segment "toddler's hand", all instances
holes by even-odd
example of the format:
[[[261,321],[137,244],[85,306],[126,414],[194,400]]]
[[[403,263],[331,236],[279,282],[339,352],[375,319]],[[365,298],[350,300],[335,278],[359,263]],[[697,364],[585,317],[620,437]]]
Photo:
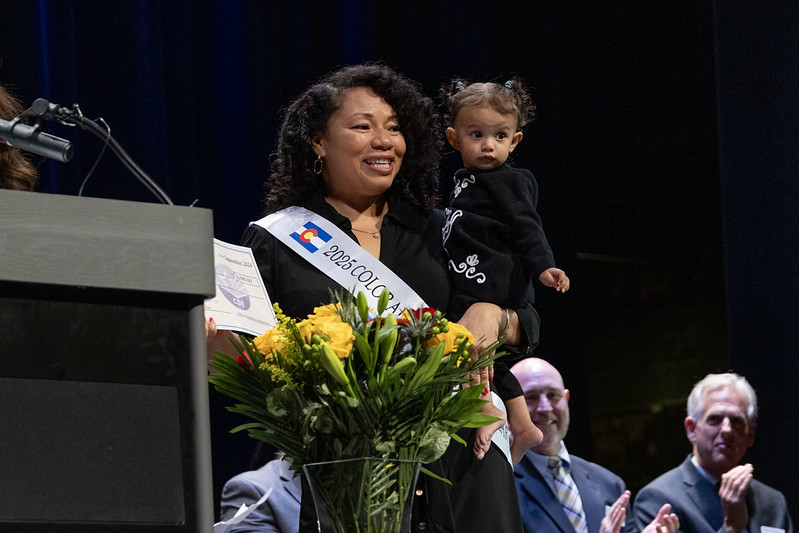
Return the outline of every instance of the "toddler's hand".
[[[563,270],[554,267],[546,270],[540,274],[539,278],[540,282],[546,286],[555,288],[556,291],[564,293],[570,288],[570,280]]]

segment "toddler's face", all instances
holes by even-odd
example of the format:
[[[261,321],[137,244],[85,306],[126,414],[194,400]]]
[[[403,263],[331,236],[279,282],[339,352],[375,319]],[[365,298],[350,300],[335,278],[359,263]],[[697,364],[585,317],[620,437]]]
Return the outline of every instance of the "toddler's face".
[[[466,168],[484,170],[492,169],[504,164],[508,157],[509,153],[513,151],[522,138],[522,132],[516,131],[517,121],[514,114],[502,114],[489,107],[464,107],[458,112],[453,127],[449,127],[446,132],[447,139],[453,147],[461,152],[463,163]]]

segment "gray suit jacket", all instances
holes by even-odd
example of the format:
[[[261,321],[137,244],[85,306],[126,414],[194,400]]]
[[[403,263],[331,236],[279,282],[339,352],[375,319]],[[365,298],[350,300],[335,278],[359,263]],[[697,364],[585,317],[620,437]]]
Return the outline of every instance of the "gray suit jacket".
[[[526,454],[514,468],[517,490],[524,528],[524,532],[549,533],[575,533],[573,528],[555,494]],[[625,483],[620,477],[600,466],[570,454],[571,464],[571,473],[580,494],[584,509],[589,533],[596,533],[605,514],[606,506],[612,505],[625,489]],[[631,531],[631,514],[629,508],[624,532]],[[534,453],[531,449],[528,454]]]
[[[224,485],[221,498],[221,520],[227,520],[233,517],[242,504],[251,505],[258,501],[271,487],[273,490],[267,499],[230,532],[243,533],[248,532],[295,533],[299,526],[301,490],[300,477],[293,477],[293,473],[289,469],[289,463],[281,459],[276,459],[269,462],[258,470],[244,472],[233,477]]]
[[[641,528],[650,522],[664,502],[671,503],[673,512],[678,516],[680,523],[680,531],[687,533],[715,533],[723,528],[723,513],[719,497],[713,485],[701,475],[688,457],[682,464],[657,478],[642,489],[635,498],[634,505],[635,525]],[[761,533],[761,526],[768,526],[781,529],[788,533],[794,533],[784,494],[756,480],[752,480],[746,497],[749,514],[749,524],[746,530],[750,533]]]

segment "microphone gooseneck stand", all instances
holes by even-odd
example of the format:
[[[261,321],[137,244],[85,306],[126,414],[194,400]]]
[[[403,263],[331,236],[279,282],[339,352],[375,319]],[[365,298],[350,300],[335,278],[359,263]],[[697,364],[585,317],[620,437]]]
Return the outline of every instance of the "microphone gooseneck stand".
[[[31,116],[38,118],[37,127],[42,119],[53,120],[68,126],[77,126],[90,132],[104,141],[104,142],[136,178],[162,203],[169,205],[174,205],[172,201],[159,185],[132,159],[112,135],[110,135],[110,129],[102,127],[95,122],[83,116],[78,104],[74,104],[69,108],[53,104],[42,98],[37,98],[30,107],[18,117]]]

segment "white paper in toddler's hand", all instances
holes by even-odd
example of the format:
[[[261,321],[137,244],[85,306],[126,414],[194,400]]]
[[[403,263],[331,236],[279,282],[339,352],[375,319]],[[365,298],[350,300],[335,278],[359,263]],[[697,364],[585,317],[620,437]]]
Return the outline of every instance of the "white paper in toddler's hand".
[[[205,317],[214,319],[218,329],[231,330],[256,336],[261,335],[276,325],[276,320],[272,307],[272,303],[265,289],[251,249],[214,239],[214,255],[216,295],[205,301]]]
[[[270,487],[268,491],[255,503],[249,506],[243,504],[237,512],[231,519],[214,524],[214,533],[226,533],[238,524],[258,507],[267,500],[272,491],[272,487]]]

